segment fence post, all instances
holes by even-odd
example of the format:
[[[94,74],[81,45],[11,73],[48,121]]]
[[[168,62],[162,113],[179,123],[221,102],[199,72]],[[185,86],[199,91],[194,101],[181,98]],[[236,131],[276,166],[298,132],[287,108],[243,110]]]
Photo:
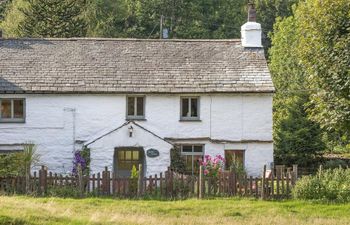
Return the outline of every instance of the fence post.
[[[204,176],[204,167],[202,166],[200,166],[199,179],[199,197],[201,200],[204,196],[204,183],[205,185]]]
[[[293,175],[292,180],[293,178],[292,182],[293,187],[295,185],[298,178],[298,165],[294,164],[293,167]]]
[[[140,197],[143,192],[142,187],[143,189],[142,178],[143,180],[142,164],[139,164],[139,168],[138,179],[137,194],[138,197]]]
[[[103,171],[102,176],[102,188],[103,192],[105,195],[109,195],[110,193],[110,172],[108,171],[108,167],[105,167],[105,171]]]
[[[39,175],[40,191],[43,196],[46,192],[47,184],[47,171],[45,167],[46,166],[42,166],[40,170],[39,171]]]
[[[229,190],[228,192],[229,196],[235,196],[237,193],[237,178],[239,179],[236,174],[235,168],[231,168],[230,172],[229,173],[229,180],[228,182]]]
[[[79,191],[80,193],[80,197],[83,197],[84,187],[83,180],[83,176],[81,164],[79,163],[77,167],[78,183]]]
[[[265,197],[265,181],[266,183],[265,179],[266,169],[266,165],[264,165],[263,170],[262,179],[262,183],[261,187],[262,185],[261,189],[262,187],[261,192],[261,197],[264,201]]]

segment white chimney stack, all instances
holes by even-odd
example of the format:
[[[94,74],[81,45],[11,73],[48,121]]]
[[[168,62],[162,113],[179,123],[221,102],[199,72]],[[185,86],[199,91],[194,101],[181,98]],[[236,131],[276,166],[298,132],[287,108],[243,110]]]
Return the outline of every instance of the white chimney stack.
[[[256,20],[256,11],[254,6],[255,5],[251,3],[249,4],[248,5],[248,22],[244,24],[241,28],[241,42],[243,47],[262,47],[262,33],[261,24],[257,23]]]

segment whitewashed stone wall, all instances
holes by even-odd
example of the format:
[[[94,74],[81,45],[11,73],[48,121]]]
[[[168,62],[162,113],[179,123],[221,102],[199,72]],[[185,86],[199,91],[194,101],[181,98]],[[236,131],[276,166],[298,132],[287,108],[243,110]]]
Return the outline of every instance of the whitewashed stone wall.
[[[183,138],[192,139],[196,143],[201,142],[205,143],[205,154],[223,154],[225,149],[246,150],[245,162],[248,172],[253,175],[259,175],[261,168],[264,163],[273,161],[272,130],[272,94],[217,94],[200,96],[200,122],[180,122],[180,95],[146,95],[146,120],[137,123],[163,138]],[[58,172],[70,172],[72,165],[72,151],[80,146],[74,145],[74,140],[88,141],[125,123],[126,105],[126,95],[0,95],[0,98],[22,97],[26,99],[26,123],[20,124],[0,123],[0,144],[11,144],[29,142],[34,142],[38,147],[38,151],[41,155],[41,161],[51,169]],[[200,138],[207,138],[225,140],[236,142],[251,140],[251,142],[244,144],[212,143],[208,141],[196,141]],[[102,167],[111,165],[109,156],[95,163]],[[109,148],[109,151],[114,151],[113,142],[99,143],[100,147],[104,146]],[[160,166],[159,171],[169,162],[163,157],[165,164]],[[152,173],[158,169],[152,169]],[[103,155],[102,151],[98,154]]]
[[[159,156],[155,158],[150,158],[145,154],[145,160],[146,176],[154,175],[155,174],[167,170],[167,168],[170,164],[170,150],[173,146],[169,143],[137,126],[132,124],[128,124],[118,129],[88,145],[91,150],[91,168],[93,173],[103,171],[104,167],[107,166],[109,170],[113,171],[113,165],[114,149],[117,147],[123,147],[127,146],[134,147],[143,147],[145,153],[151,148],[156,149],[160,152]],[[128,129],[131,125],[133,128],[133,133],[130,138]]]

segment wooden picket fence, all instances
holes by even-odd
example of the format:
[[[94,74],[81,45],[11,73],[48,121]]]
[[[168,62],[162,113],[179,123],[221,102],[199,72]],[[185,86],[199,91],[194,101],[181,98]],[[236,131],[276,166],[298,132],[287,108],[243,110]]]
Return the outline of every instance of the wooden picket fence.
[[[23,194],[27,191],[45,196],[51,189],[72,188],[79,192],[81,197],[88,196],[108,196],[124,198],[146,197],[144,196],[166,198],[187,198],[191,197],[206,198],[224,196],[233,196],[252,197],[266,199],[280,199],[290,197],[291,190],[297,180],[297,166],[293,166],[293,169],[282,166],[277,166],[270,171],[266,170],[266,165],[260,177],[255,177],[237,174],[233,171],[223,171],[219,176],[215,178],[204,176],[202,166],[199,175],[195,176],[184,175],[169,169],[163,173],[147,177],[140,176],[134,179],[122,177],[117,177],[110,171],[106,167],[103,172],[87,176],[65,176],[49,172],[44,166],[30,177],[30,185],[26,188],[25,177],[8,177],[4,178],[0,177],[0,193],[12,194],[14,193]]]

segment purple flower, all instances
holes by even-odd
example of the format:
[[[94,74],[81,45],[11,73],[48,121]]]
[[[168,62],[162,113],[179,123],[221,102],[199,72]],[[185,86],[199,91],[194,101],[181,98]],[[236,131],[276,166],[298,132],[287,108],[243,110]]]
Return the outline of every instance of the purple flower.
[[[85,169],[87,165],[86,166],[86,161],[82,156],[80,151],[76,151],[74,154],[73,165],[72,173],[75,175],[79,174],[78,173],[78,165],[80,164],[82,170],[84,170]]]

